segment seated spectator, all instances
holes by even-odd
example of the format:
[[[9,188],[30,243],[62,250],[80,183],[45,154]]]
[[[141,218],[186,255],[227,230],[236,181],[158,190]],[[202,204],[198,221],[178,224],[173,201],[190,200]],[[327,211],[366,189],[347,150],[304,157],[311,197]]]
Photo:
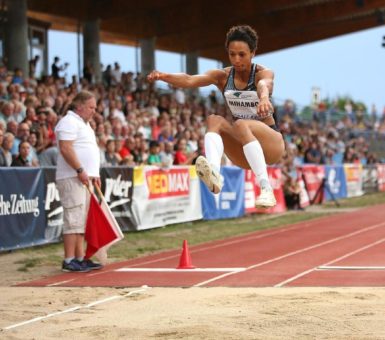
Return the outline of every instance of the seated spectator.
[[[22,141],[19,145],[19,152],[18,156],[14,159],[11,165],[13,167],[28,167],[32,166],[28,159],[30,152],[30,143],[29,145],[28,141]]]
[[[174,157],[174,165],[191,165],[193,161],[197,156],[197,152],[193,152],[189,154],[188,154],[186,149],[187,147],[187,143],[186,139],[182,138],[178,141],[178,142],[176,146],[176,151]]]
[[[310,146],[305,150],[304,157],[304,163],[318,164],[322,164],[324,163],[321,151],[317,142],[313,140],[313,141],[310,142]]]
[[[161,159],[161,163],[163,167],[171,167],[174,161],[174,146],[172,142],[167,141],[161,144],[162,146],[163,144],[163,149],[164,150],[160,151],[159,155]]]
[[[124,166],[129,166],[134,167],[136,165],[134,159],[133,155],[130,154],[128,155],[120,161],[119,165]]]
[[[58,149],[56,145],[53,145],[44,150],[39,154],[38,155],[38,159],[41,167],[42,166],[56,166],[57,164]]]
[[[160,166],[162,163],[161,164],[161,159],[159,153],[159,143],[156,141],[151,141],[149,145],[149,155],[147,160],[147,164],[152,165]]]
[[[13,158],[12,155],[11,151],[14,141],[14,135],[10,132],[6,132],[4,135],[3,143],[2,144],[2,148],[5,158],[6,162],[6,166],[11,166]]]
[[[116,145],[114,140],[111,139],[107,141],[105,155],[105,163],[102,165],[116,166],[120,164],[118,163],[122,160],[121,159],[115,151],[115,147]]]
[[[17,135],[14,141],[14,143],[12,149],[12,155],[14,156],[18,154],[19,148],[19,144],[24,141],[27,141],[30,134],[30,129],[28,124],[26,123],[22,123],[18,125],[17,131]]]
[[[3,130],[0,129],[0,167],[3,167],[7,166],[7,162],[6,159],[2,146],[4,138],[4,134]]]

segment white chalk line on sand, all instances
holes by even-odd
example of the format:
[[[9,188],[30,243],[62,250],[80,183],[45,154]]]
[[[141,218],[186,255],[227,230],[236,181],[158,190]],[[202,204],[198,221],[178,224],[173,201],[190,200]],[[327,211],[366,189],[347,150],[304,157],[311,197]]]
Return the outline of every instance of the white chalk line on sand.
[[[34,318],[15,324],[2,328],[2,330],[9,330],[13,329],[29,324],[50,318],[64,314],[73,312],[77,311],[81,309],[86,309],[91,308],[97,305],[131,296],[133,295],[142,293],[151,288],[145,285],[140,288],[142,289],[135,290],[123,295],[115,295],[99,300],[89,303],[85,305],[76,306],[60,311],[52,313],[42,316]]]

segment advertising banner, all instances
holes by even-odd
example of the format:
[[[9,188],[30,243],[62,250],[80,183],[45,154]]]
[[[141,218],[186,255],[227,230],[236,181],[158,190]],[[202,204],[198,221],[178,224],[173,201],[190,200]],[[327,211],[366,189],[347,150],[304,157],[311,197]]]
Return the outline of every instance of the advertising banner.
[[[378,186],[378,190],[382,192],[383,191],[385,191],[385,164],[377,164],[377,168]]]
[[[321,165],[307,164],[297,168],[298,178],[302,178],[304,186],[306,190],[311,204],[321,204],[324,199],[323,181],[325,180],[325,168]],[[301,201],[302,208],[303,206]]]
[[[334,199],[332,198],[339,199],[347,197],[347,190],[346,183],[345,174],[343,166],[339,165],[326,165],[325,168],[326,178],[324,192],[325,197],[326,201]]]
[[[256,176],[254,174],[251,170],[245,170],[245,209],[246,213],[279,213],[287,211],[286,204],[284,196],[282,178],[282,173],[280,168],[276,167],[267,167],[270,184],[272,185],[277,203],[275,207],[267,209],[255,209],[255,201],[256,197],[260,194],[260,188],[257,182]]]
[[[44,208],[44,183],[43,172],[39,169],[3,168],[0,171],[0,250],[2,251],[11,249],[27,247],[46,243],[45,239],[46,219]]]
[[[363,172],[362,165],[360,164],[344,164],[344,168],[347,186],[347,197],[354,197],[363,195],[362,185],[363,181]]]
[[[118,166],[114,167],[105,167],[100,169],[100,173],[102,186],[101,189],[105,199],[112,213],[122,230],[124,231],[137,229],[137,223],[132,212],[133,182],[133,176],[134,170],[130,167],[123,167]]]
[[[61,240],[63,225],[63,208],[61,204],[60,199],[59,193],[56,187],[55,177],[56,175],[56,167],[43,167],[42,170],[44,175],[45,183],[44,187],[45,189],[45,200],[44,204],[47,224],[45,232],[45,238],[48,243],[58,242]]]
[[[378,181],[377,166],[375,165],[365,165],[364,167],[363,165],[362,184],[362,189],[364,193],[371,193],[378,192]]]
[[[202,215],[199,181],[194,166],[176,166],[166,169],[150,166],[146,167],[136,167],[134,171],[134,178],[133,182],[134,186],[133,194],[132,211],[136,221],[138,230],[153,228],[178,223],[201,219]]]
[[[200,181],[201,189],[201,194],[203,214],[203,218],[208,220],[229,218],[233,218],[243,216],[245,211],[245,196],[244,198],[245,191],[244,170],[234,166],[226,166],[221,168],[221,176],[223,176],[224,182],[223,188],[219,194],[215,195],[208,190],[204,183]]]

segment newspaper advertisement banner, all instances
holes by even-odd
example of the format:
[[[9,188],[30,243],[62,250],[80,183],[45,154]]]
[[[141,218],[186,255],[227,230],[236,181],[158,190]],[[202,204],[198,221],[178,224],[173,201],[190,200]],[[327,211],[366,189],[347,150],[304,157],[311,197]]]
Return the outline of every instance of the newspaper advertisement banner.
[[[224,184],[220,193],[215,195],[209,191],[203,182],[200,183],[201,187],[201,192],[202,206],[204,219],[208,220],[232,218],[244,216],[245,210],[245,200],[244,195],[245,191],[244,170],[234,166],[226,166],[221,168],[221,175],[224,180]]]
[[[101,189],[106,202],[119,225],[123,231],[133,230],[137,230],[137,223],[132,212],[133,182],[133,175],[134,171],[132,167],[125,167],[118,166],[114,167],[104,167],[100,169],[100,173],[102,185]]]
[[[363,195],[362,185],[363,183],[363,172],[362,165],[360,164],[344,164],[344,168],[347,186],[347,197],[354,197]]]
[[[138,230],[160,227],[165,225],[185,222],[202,219],[202,211],[200,195],[199,179],[193,166],[173,166],[169,168],[161,168],[150,166],[144,167],[136,167],[134,171],[132,211],[136,221]]]
[[[42,170],[44,174],[45,184],[45,200],[44,205],[46,217],[47,224],[45,232],[45,238],[47,242],[59,242],[61,239],[63,227],[63,208],[61,204],[59,193],[56,187],[56,183],[55,179],[56,175],[56,167],[43,167]]]
[[[345,174],[343,166],[339,165],[326,165],[325,168],[326,178],[324,192],[326,201],[334,199],[338,199],[347,197],[347,190],[346,183]]]
[[[297,168],[298,178],[302,178],[304,186],[306,190],[311,204],[321,204],[324,199],[324,193],[323,182],[325,179],[325,169],[323,165],[318,165],[308,164]]]
[[[256,209],[255,205],[255,201],[256,197],[260,194],[260,188],[257,182],[255,174],[250,170],[245,170],[245,209],[246,213],[256,213],[254,212],[263,213],[278,213],[285,212],[287,209],[285,200],[284,196],[282,179],[282,172],[280,168],[276,167],[270,167],[270,165],[267,169],[268,171],[269,181],[274,191],[274,193],[277,203],[275,207],[267,209]]]
[[[0,198],[0,251],[27,247],[46,243],[45,239],[46,217],[44,211],[44,181],[42,169],[2,168],[0,171],[0,185],[1,189]]]
[[[377,164],[377,168],[378,186],[378,190],[382,192],[385,191],[385,164]]]
[[[364,165],[363,167],[362,180],[362,189],[364,193],[371,193],[378,192],[378,183],[377,166],[373,164],[374,165]]]

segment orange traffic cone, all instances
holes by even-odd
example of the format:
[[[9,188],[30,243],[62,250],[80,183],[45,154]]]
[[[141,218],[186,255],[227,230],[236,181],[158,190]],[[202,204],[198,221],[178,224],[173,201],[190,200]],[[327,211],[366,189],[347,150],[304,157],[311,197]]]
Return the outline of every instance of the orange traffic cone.
[[[191,257],[189,252],[188,247],[187,240],[184,240],[183,243],[183,248],[182,253],[180,258],[179,267],[178,265],[177,269],[192,269],[196,268],[196,267],[192,265]]]

